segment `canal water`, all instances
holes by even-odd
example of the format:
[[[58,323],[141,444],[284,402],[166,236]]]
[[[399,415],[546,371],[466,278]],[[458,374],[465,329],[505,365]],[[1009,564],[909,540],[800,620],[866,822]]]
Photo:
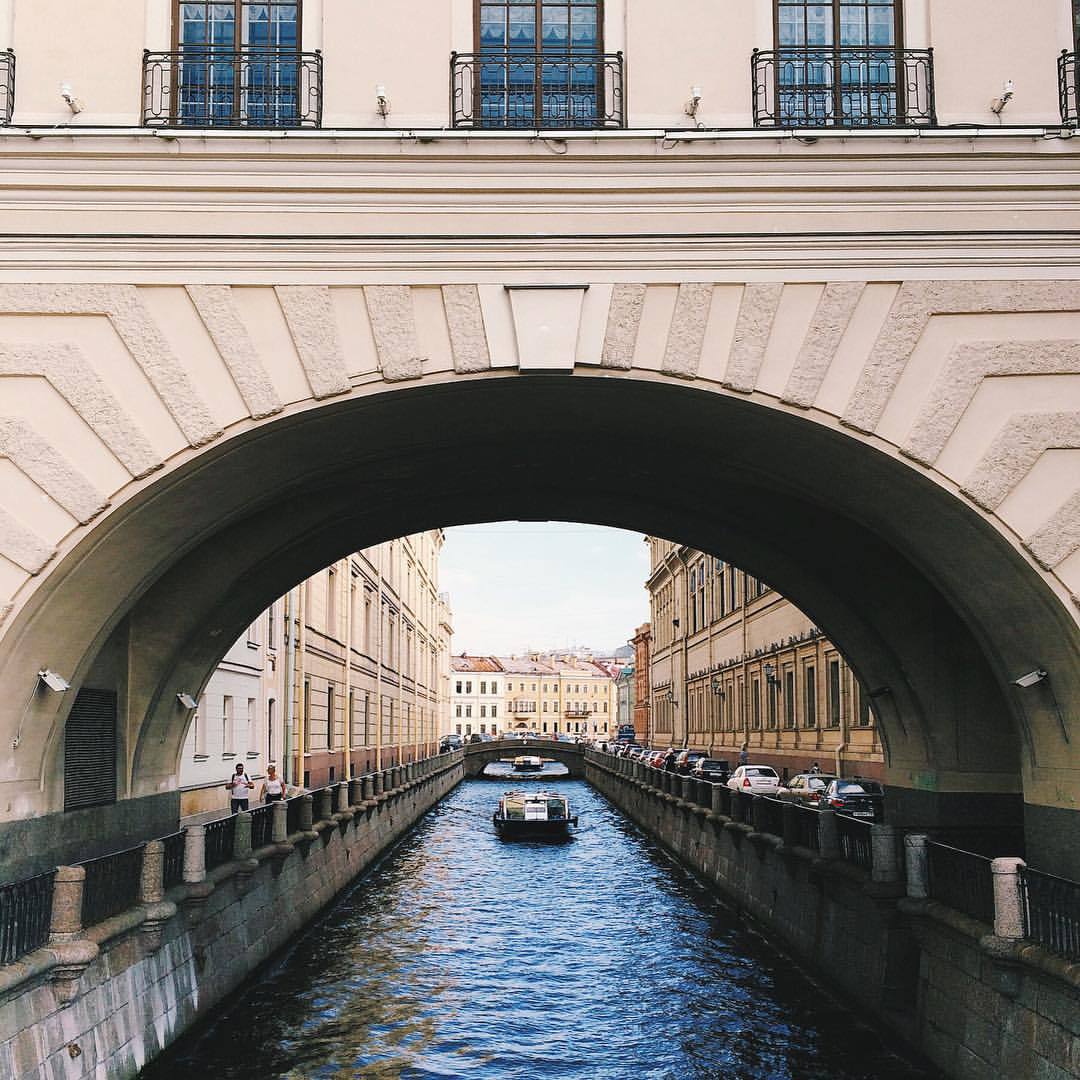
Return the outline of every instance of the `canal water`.
[[[779,953],[655,846],[584,781],[564,780],[545,785],[569,795],[581,831],[567,843],[498,840],[490,816],[504,784],[475,779],[462,784],[291,948],[206,1023],[141,1074],[147,1080],[177,1077],[408,1080],[469,1077],[478,1080],[776,1080],[926,1080],[937,1075],[923,1070]]]

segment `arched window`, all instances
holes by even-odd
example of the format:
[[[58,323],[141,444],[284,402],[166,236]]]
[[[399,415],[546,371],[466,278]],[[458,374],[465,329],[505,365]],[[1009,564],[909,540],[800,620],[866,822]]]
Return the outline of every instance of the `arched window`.
[[[774,0],[776,51],[755,58],[755,116],[757,123],[773,123],[779,126],[882,126],[933,121],[932,84],[929,55],[903,49],[902,3],[897,0]]]
[[[295,126],[318,122],[318,57],[300,54],[301,0],[240,0],[187,2],[175,0],[173,16],[173,54],[151,54],[147,57],[145,114],[148,123],[169,122],[189,126]]]
[[[621,72],[618,58],[603,57],[603,0],[476,0],[476,53],[455,66],[454,123],[484,127],[523,128],[554,127],[587,128],[621,123]]]

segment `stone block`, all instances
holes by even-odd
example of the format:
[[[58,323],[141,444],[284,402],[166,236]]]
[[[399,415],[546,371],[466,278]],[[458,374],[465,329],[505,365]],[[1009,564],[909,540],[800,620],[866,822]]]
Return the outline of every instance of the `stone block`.
[[[1031,1080],[1076,1080],[1076,1075],[1073,1071],[1064,1069],[1040,1056],[1036,1055],[1033,1060],[1033,1070],[1031,1074]]]
[[[1063,1069],[1069,1068],[1072,1055],[1070,1043],[1076,1038],[1057,1023],[1043,1016],[1037,1016],[1035,1026],[1034,1048],[1037,1054]]]
[[[963,1046],[989,1065],[996,1065],[999,1060],[1001,1031],[994,1019],[974,1010],[970,1010],[966,1013]]]
[[[1038,1014],[1057,1024],[1070,1034],[1080,1041],[1080,997],[1075,990],[1069,990],[1046,984],[1039,986],[1035,1009]]]
[[[988,1062],[972,1051],[966,1045],[960,1045],[957,1049],[954,1061],[953,1074],[958,1080],[997,1080],[997,1070]]]

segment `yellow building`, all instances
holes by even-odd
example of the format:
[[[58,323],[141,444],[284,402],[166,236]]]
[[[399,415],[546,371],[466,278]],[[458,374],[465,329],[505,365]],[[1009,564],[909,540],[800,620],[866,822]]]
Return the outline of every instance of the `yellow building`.
[[[823,770],[852,775],[881,776],[882,754],[869,698],[836,648],[802,611],[764,583],[720,559],[665,540],[650,538],[650,595],[653,635],[650,674],[653,740],[656,745],[690,746],[735,763],[744,743],[752,760],[796,773],[818,762]]]

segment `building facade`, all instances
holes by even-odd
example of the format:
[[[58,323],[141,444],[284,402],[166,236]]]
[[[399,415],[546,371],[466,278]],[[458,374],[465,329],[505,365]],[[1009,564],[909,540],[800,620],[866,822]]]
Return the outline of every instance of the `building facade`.
[[[617,703],[616,730],[617,736],[621,739],[630,740],[636,738],[636,731],[634,723],[636,678],[634,664],[624,664],[619,670],[616,680]]]
[[[340,559],[275,602],[230,649],[199,697],[184,748],[181,775],[185,814],[214,809],[225,803],[223,782],[241,760],[252,775],[262,775],[268,762],[277,762],[291,784],[317,786],[414,759],[435,743],[449,713],[448,670],[452,629],[447,596],[438,590],[438,558],[445,537],[439,529],[391,541]]]
[[[654,742],[658,745],[689,746],[734,763],[744,743],[753,760],[793,774],[818,763],[823,771],[849,775],[882,776],[882,753],[869,698],[840,653],[803,612],[764,583],[723,560],[665,540],[650,538],[650,576],[647,582],[655,637],[650,673]]]
[[[497,657],[472,657],[463,655],[451,657],[451,677],[452,689],[450,698],[449,723],[439,734],[454,732],[465,737],[475,733],[499,735],[505,716],[503,669]]]
[[[635,735],[635,741],[643,745],[649,745],[652,738],[651,719],[651,623],[645,623],[637,628],[630,642],[634,650],[634,676],[635,682],[633,719]]]

